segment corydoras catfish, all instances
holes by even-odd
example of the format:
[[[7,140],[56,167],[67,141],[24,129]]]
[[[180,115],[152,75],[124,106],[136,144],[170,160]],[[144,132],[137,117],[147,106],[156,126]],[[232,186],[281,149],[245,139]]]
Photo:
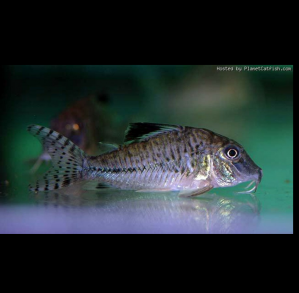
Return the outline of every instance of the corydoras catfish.
[[[53,190],[72,185],[77,182],[84,183],[91,180],[94,184],[94,188],[115,188],[140,191],[181,191],[183,195],[194,196],[207,192],[213,188],[234,186],[242,182],[252,181],[248,187],[255,183],[254,187],[246,192],[255,192],[262,177],[262,169],[257,166],[249,156],[241,145],[235,141],[206,129],[163,124],[143,123],[131,123],[126,131],[124,145],[116,146],[110,151],[98,156],[89,156],[85,153],[69,139],[48,128],[36,125],[29,126],[28,131],[33,135],[38,138],[52,158],[52,167],[35,186],[30,186],[31,190],[36,192]]]

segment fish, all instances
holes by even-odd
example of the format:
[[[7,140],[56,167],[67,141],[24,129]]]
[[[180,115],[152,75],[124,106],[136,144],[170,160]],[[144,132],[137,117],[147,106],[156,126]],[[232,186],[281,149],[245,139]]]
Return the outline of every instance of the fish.
[[[88,154],[96,154],[100,149],[98,143],[100,140],[113,141],[117,139],[117,127],[118,129],[116,114],[111,115],[111,109],[109,103],[109,96],[103,92],[96,94],[92,94],[75,102],[50,121],[50,128],[58,132],[69,139]],[[42,153],[39,157],[31,169],[31,173],[35,173],[44,161],[50,161],[51,157],[44,147]],[[115,131],[108,131],[108,129],[115,129]]]
[[[58,132],[69,139],[88,154],[94,154],[98,149],[98,142],[101,140],[111,141],[117,139],[116,130],[112,131],[107,131],[116,127],[113,123],[110,106],[110,101],[109,96],[103,92],[98,94],[92,94],[84,98],[77,101],[58,115],[58,116],[51,120],[50,128]]]
[[[242,192],[247,193],[255,192],[263,176],[262,169],[256,165],[241,145],[233,140],[209,130],[202,128],[165,124],[147,123],[131,123],[125,133],[124,143],[104,153],[97,156],[89,156],[69,139],[54,130],[38,125],[32,125],[28,127],[28,131],[39,140],[52,158],[52,168],[33,186],[29,186],[30,190],[35,192],[57,190],[78,183],[85,183],[90,182],[90,189],[114,188],[142,192],[158,192],[179,191],[181,196],[196,196],[207,192],[214,188],[230,187],[245,182],[251,181],[247,189],[254,184],[254,188]]]

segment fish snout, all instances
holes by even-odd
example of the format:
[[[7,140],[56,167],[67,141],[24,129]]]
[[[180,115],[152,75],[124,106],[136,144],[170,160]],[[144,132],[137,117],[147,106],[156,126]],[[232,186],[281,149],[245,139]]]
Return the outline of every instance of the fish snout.
[[[257,179],[258,183],[260,183],[262,179],[263,175],[263,172],[261,168],[259,168],[258,173],[258,178]]]
[[[254,180],[245,188],[246,190],[247,191],[239,192],[238,193],[242,194],[247,193],[245,194],[249,193],[256,192],[257,189],[259,184],[260,184],[261,180],[263,176],[263,172],[261,168],[258,167],[257,171],[253,177],[250,177]],[[254,187],[252,189],[248,190],[249,189],[254,183]]]

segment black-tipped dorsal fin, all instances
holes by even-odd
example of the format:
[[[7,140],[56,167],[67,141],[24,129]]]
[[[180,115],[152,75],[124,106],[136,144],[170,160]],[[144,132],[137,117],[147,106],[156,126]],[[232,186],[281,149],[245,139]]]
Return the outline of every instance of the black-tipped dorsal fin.
[[[135,142],[139,142],[154,136],[167,132],[175,131],[179,131],[183,128],[181,126],[165,124],[147,123],[130,123],[125,133],[125,137],[124,142],[125,144],[129,144]]]

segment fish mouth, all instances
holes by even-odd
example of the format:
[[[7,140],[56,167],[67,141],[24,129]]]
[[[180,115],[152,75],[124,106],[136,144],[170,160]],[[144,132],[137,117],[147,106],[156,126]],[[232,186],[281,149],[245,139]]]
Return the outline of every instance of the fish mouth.
[[[236,192],[239,194],[244,194],[255,193],[257,190],[257,188],[260,183],[263,176],[263,174],[262,169],[259,169],[257,178],[256,178],[252,181],[251,182],[246,188],[245,186],[245,190],[240,192]],[[254,184],[253,189],[252,187],[249,191],[248,189]]]

